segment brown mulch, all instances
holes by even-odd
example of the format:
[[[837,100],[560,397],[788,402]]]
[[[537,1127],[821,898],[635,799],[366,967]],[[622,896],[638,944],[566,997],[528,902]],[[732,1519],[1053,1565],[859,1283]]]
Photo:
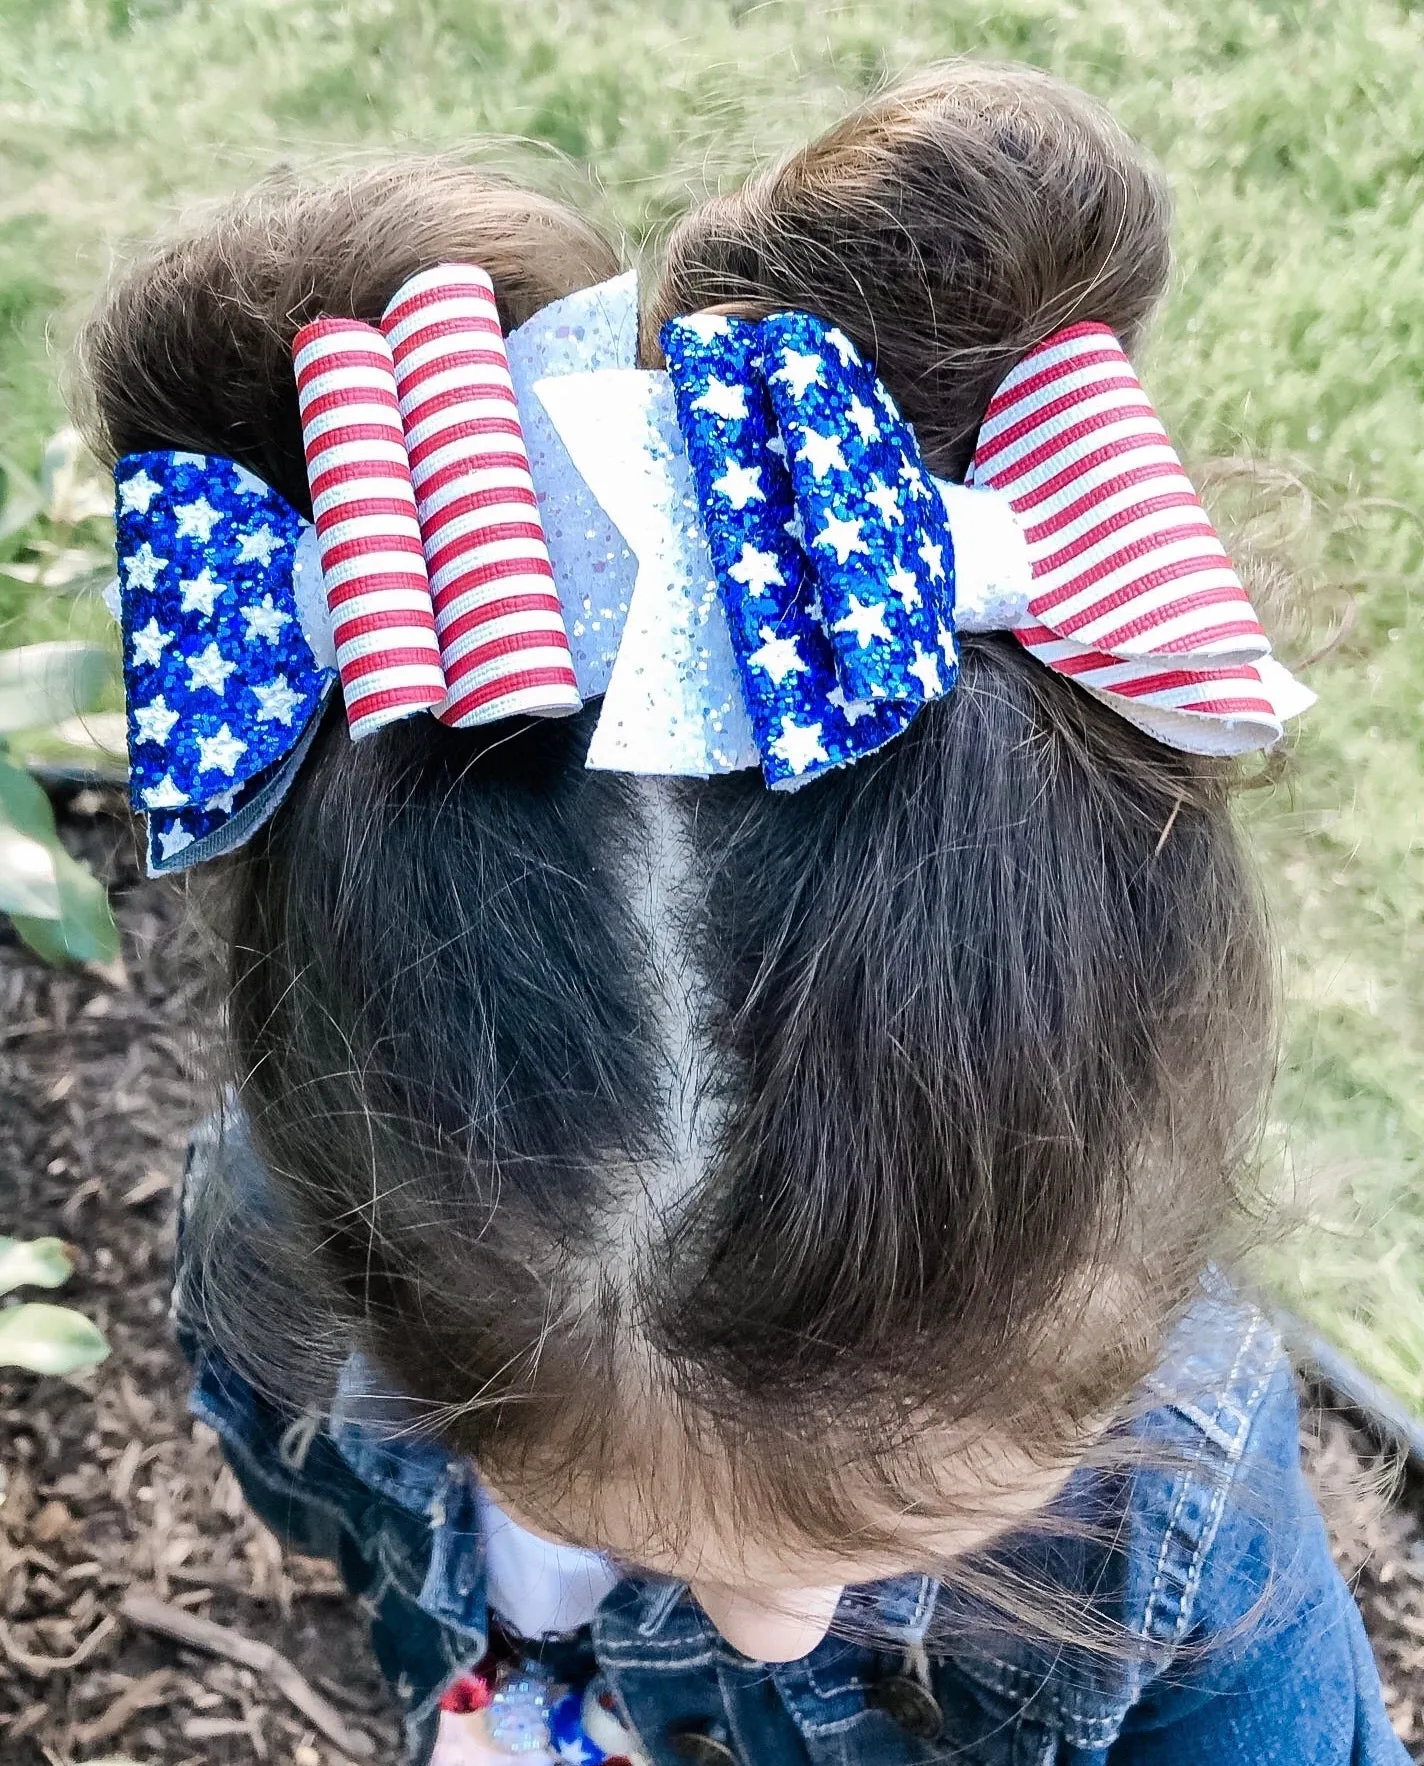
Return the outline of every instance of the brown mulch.
[[[1354,1590],[1379,1664],[1387,1707],[1395,1729],[1416,1762],[1424,1762],[1424,1486],[1415,1470],[1406,1478],[1397,1460],[1381,1455],[1358,1429],[1337,1413],[1306,1408],[1303,1432],[1308,1468],[1327,1523],[1334,1557]]]
[[[130,824],[92,791],[70,803],[65,838],[115,885],[115,907],[124,933],[123,974],[61,973],[44,968],[14,942],[0,943],[0,1231],[23,1237],[55,1233],[76,1248],[76,1276],[54,1299],[74,1304],[99,1322],[113,1352],[95,1372],[63,1381],[0,1373],[0,1758],[9,1766],[53,1766],[117,1756],[152,1766],[203,1766],[267,1760],[287,1766],[332,1766],[346,1758],[280,1693],[271,1675],[148,1635],[118,1615],[124,1595],[139,1590],[276,1648],[372,1744],[371,1761],[398,1761],[397,1725],[365,1641],[363,1616],[326,1565],[284,1556],[268,1533],[249,1517],[213,1434],[186,1414],[186,1373],[166,1323],[176,1188],[188,1128],[210,1107],[212,1092],[197,1063],[192,1025],[202,1014],[202,991],[177,889],[142,879]]]
[[[212,1434],[185,1412],[186,1376],[166,1323],[175,1192],[187,1130],[212,1101],[197,1058],[193,1026],[203,1019],[202,983],[177,889],[141,878],[131,827],[113,796],[85,790],[64,805],[66,839],[112,883],[124,940],[123,963],[110,974],[48,971],[0,931],[0,1231],[26,1237],[56,1233],[76,1248],[77,1274],[57,1299],[78,1305],[103,1327],[114,1353],[96,1372],[61,1381],[0,1373],[0,1758],[9,1766],[56,1766],[120,1759],[148,1766],[211,1766],[258,1760],[289,1766],[336,1766],[348,1757],[283,1694],[271,1662],[247,1667],[151,1634],[120,1614],[125,1596],[148,1595],[278,1651],[365,1741],[375,1766],[399,1760],[396,1719],[366,1646],[362,1616],[326,1565],[285,1555],[248,1514]],[[1381,1666],[1395,1729],[1424,1763],[1424,1498],[1413,1488],[1391,1501],[1391,1480],[1363,1437],[1339,1416],[1312,1411],[1306,1444],[1339,1561],[1356,1588]]]

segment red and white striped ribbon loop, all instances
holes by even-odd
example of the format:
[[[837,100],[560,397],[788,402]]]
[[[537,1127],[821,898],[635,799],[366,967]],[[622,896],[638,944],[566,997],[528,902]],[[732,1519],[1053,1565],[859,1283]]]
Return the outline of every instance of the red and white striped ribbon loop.
[[[322,318],[300,329],[293,346],[304,442],[317,541],[350,731],[356,740],[392,721],[441,704],[445,688],[428,576],[399,410],[394,366],[389,346],[377,330],[353,320]]]
[[[1028,619],[1015,634],[1041,661],[1097,694],[1157,738],[1192,751],[1228,754],[1269,745],[1314,697],[1269,657],[1271,643],[1119,340],[1103,324],[1082,323],[1063,330],[1029,353],[1008,375],[989,404],[966,483],[1007,496],[1024,536],[1033,580]]]
[[[1118,340],[1106,326],[1086,322],[1059,332],[1024,358],[998,387],[982,424],[968,481],[1007,494],[1023,526],[1033,573],[1032,616],[1061,636],[1119,658],[1172,656],[1185,666],[1211,667],[1268,654],[1270,643],[1172,445]]]
[[[1113,710],[1160,741],[1193,753],[1235,755],[1270,747],[1282,738],[1285,722],[1307,710],[1316,697],[1270,656],[1208,669],[1184,668],[1172,660],[1124,660],[1062,638],[1045,626],[1029,625],[1016,628],[1015,635],[1041,662],[1104,700]]]
[[[409,279],[388,305],[380,326],[391,347],[406,445],[419,516],[448,696],[437,714],[455,727],[476,725],[521,713],[558,715],[576,712],[582,703],[541,522],[492,284],[485,272],[470,265],[444,265]]]

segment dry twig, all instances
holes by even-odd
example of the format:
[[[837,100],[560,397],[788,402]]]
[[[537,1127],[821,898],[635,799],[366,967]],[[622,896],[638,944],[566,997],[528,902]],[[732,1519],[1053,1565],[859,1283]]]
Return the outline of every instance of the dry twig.
[[[253,1640],[230,1628],[142,1593],[129,1593],[121,1605],[121,1614],[136,1626],[246,1667],[263,1676],[327,1738],[353,1759],[368,1759],[374,1754],[374,1743],[364,1731],[353,1728],[328,1700],[314,1690],[288,1659],[270,1645]]]
[[[133,1682],[96,1718],[74,1728],[74,1742],[82,1748],[108,1740],[125,1728],[131,1718],[140,1712],[160,1707],[168,1702],[174,1677],[172,1669],[161,1668]]]
[[[116,1621],[111,1615],[101,1620],[85,1640],[70,1654],[64,1657],[42,1656],[26,1650],[15,1641],[7,1625],[0,1621],[0,1648],[10,1661],[31,1675],[44,1676],[74,1668],[85,1662],[116,1629]]]

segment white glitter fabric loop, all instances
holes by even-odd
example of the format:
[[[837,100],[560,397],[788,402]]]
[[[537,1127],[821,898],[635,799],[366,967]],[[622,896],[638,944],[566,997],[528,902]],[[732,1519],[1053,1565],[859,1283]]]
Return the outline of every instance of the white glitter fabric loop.
[[[632,598],[637,563],[622,535],[574,465],[544,403],[533,391],[536,380],[604,370],[634,370],[637,365],[638,320],[636,272],[630,272],[552,303],[512,332],[506,340],[510,370],[518,400],[530,467],[580,691],[586,700],[607,690]]]
[[[536,381],[533,389],[559,428],[569,456],[638,559],[637,582],[587,763],[592,768],[640,773],[706,776],[758,765],[759,760],[741,692],[729,635],[667,375],[625,369]]]
[[[336,670],[337,661],[321,561],[321,551],[315,526],[304,523],[296,544],[293,566],[293,593],[303,634],[319,666]]]
[[[948,513],[954,549],[955,591],[955,624],[961,632],[1009,631],[1025,619],[1032,592],[1032,571],[1024,533],[1007,498],[1000,493],[963,486],[938,479],[934,481]]]

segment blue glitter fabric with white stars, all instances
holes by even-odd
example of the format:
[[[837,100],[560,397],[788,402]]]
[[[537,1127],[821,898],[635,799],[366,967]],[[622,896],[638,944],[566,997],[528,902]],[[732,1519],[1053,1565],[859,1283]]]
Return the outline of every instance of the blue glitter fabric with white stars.
[[[757,323],[706,314],[668,321],[661,338],[767,784],[788,789],[875,750],[903,731],[923,703],[951,691],[957,675],[953,551],[944,504],[930,479],[912,429],[848,337],[808,313],[787,312]]]
[[[251,807],[273,793],[269,789],[298,749],[335,676],[315,660],[302,628],[292,586],[297,547],[306,523],[278,493],[230,460],[189,453],[157,451],[127,455],[116,466],[116,522],[132,802],[149,816],[151,869],[171,869],[190,846],[208,856],[216,830],[240,817],[248,832],[256,825]]]

